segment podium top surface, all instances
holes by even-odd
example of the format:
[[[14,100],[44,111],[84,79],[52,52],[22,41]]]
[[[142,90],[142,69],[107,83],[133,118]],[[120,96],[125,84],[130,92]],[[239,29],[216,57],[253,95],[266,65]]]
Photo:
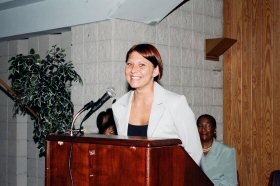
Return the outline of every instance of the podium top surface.
[[[171,146],[177,146],[181,144],[181,140],[180,139],[170,138],[153,138],[149,137],[127,136],[111,135],[93,134],[85,134],[82,136],[71,136],[67,134],[63,134],[59,135],[48,135],[47,137],[47,141],[60,141],[78,143],[100,144],[109,145],[133,146],[138,147],[150,147]]]

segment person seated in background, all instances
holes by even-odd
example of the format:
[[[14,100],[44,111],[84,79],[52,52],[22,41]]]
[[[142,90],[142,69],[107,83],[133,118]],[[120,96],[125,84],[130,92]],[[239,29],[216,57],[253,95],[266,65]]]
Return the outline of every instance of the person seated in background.
[[[203,149],[203,154],[200,163],[201,168],[204,172],[214,184],[216,186],[236,186],[238,183],[237,176],[236,153],[234,148],[224,144],[216,141],[216,121],[214,117],[207,114],[205,114],[200,116],[197,120],[197,126],[201,141]]]
[[[100,112],[98,116],[97,117],[97,124],[98,132],[99,134],[112,135],[117,135],[117,131],[113,116],[113,113],[111,108],[109,108],[105,111]]]

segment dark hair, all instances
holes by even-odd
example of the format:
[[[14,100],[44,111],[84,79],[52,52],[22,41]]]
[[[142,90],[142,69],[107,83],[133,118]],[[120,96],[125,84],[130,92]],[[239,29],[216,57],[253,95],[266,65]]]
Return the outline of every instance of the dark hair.
[[[204,118],[208,119],[210,124],[211,124],[214,129],[216,129],[216,121],[214,117],[208,114],[204,114],[200,116],[199,116],[197,120],[197,127],[200,122],[200,120],[202,120]],[[214,135],[215,139],[216,137],[216,132]]]
[[[129,51],[127,52],[126,57],[126,62],[127,62],[129,57],[132,52],[137,52],[152,63],[155,66],[153,67],[157,67],[158,65],[159,71],[159,75],[154,78],[155,81],[159,81],[161,78],[163,74],[163,64],[162,59],[158,50],[153,45],[149,44],[139,44],[131,47]]]
[[[117,131],[115,123],[113,116],[113,113],[111,108],[109,108],[105,111],[100,112],[98,116],[97,117],[97,121],[96,121],[99,135],[100,134],[104,134],[105,131],[108,127],[113,126],[115,132],[117,135]],[[109,120],[108,121],[104,123],[103,120],[103,118],[107,115],[109,116]]]

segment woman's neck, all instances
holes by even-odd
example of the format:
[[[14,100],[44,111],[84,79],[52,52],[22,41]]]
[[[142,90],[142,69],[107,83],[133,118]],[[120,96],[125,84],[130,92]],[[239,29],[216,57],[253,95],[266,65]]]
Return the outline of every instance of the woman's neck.
[[[141,100],[150,100],[148,99],[153,98],[154,90],[154,84],[151,85],[153,86],[149,86],[141,88],[135,89],[134,94],[134,99]]]
[[[201,143],[203,144],[202,145],[203,149],[210,148],[212,146],[214,139],[211,140],[206,142]]]
[[[206,156],[210,150],[211,150],[212,146],[214,140],[212,138],[212,140],[205,142],[202,143],[203,150],[203,154]]]
[[[137,125],[147,125],[149,122],[150,115],[153,102],[153,97],[154,99],[153,93],[153,89],[146,89],[148,88],[142,89],[142,87],[140,91],[140,89],[136,89],[133,96],[131,106],[131,110],[129,122],[132,124]]]

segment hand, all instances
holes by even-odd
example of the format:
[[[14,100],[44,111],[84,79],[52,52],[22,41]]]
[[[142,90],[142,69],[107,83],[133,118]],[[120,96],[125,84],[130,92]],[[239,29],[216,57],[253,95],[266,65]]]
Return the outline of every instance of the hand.
[[[111,126],[107,128],[104,132],[105,135],[114,135],[115,133],[115,131],[113,127]]]

